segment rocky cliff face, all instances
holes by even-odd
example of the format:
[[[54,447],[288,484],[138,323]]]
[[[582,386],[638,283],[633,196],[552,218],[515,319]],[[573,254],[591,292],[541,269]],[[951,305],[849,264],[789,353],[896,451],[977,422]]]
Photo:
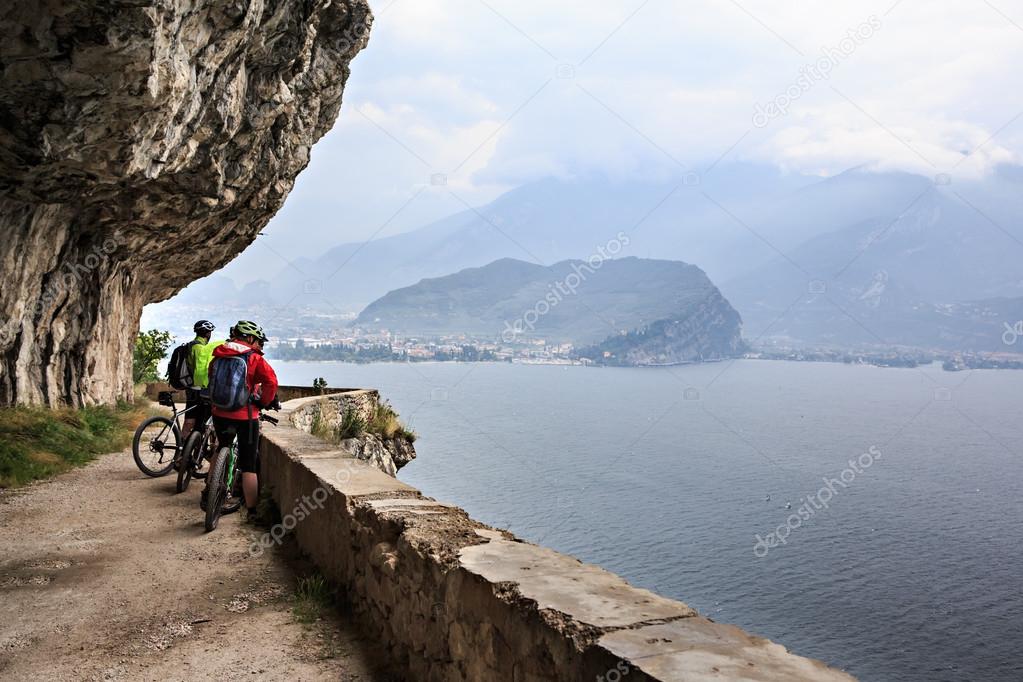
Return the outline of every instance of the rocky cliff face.
[[[4,285],[0,290],[0,403],[89,404],[131,395],[131,348],[143,304],[167,298],[191,281],[219,269],[250,244],[282,204],[299,172],[308,164],[311,146],[334,125],[351,61],[366,44],[372,19],[367,0],[15,0],[0,5],[0,263]]]

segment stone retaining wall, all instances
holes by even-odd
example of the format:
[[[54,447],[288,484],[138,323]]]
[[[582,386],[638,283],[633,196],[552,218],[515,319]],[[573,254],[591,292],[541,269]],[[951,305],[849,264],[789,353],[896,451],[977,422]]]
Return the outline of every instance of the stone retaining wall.
[[[282,403],[287,401],[309,397],[345,393],[359,390],[350,388],[328,388],[321,390],[306,386],[291,386],[283,385],[278,387],[278,394]],[[152,401],[157,401],[159,391],[169,391],[175,394],[175,401],[184,403],[185,399],[184,391],[176,391],[166,382],[150,382],[145,385],[145,396]]]
[[[279,428],[265,428],[262,443],[262,479],[294,533],[298,543],[330,580],[340,587],[367,633],[385,645],[395,664],[411,680],[437,681],[686,680],[848,681],[852,678],[812,660],[789,654],[782,646],[700,616],[687,605],[632,586],[614,574],[473,521],[461,508],[434,500],[345,451],[292,426],[290,414],[317,397],[287,403]]]

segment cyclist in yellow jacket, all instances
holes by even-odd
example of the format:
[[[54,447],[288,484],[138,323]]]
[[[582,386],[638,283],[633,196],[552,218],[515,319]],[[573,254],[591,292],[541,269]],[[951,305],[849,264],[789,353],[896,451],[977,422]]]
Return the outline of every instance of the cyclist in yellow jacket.
[[[211,322],[206,320],[200,320],[193,325],[196,336],[186,360],[189,369],[192,377],[192,388],[186,390],[186,413],[181,436],[183,442],[191,432],[197,423],[202,425],[209,417],[209,407],[207,402],[200,399],[201,394],[207,389],[209,380],[208,371],[214,348],[224,343],[223,340],[211,341],[212,333],[215,329],[215,325]]]

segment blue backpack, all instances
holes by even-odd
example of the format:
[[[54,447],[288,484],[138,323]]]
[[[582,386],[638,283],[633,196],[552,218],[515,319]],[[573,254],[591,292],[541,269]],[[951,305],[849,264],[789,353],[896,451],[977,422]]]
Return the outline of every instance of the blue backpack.
[[[251,351],[240,355],[221,357],[217,357],[216,361],[212,363],[212,370],[209,377],[209,387],[211,403],[216,408],[227,411],[233,411],[243,408],[250,404],[251,393],[247,383],[248,361]]]

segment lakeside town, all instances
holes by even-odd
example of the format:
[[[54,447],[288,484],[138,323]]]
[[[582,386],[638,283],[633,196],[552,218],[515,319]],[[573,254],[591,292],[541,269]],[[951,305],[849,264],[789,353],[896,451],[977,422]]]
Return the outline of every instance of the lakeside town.
[[[401,334],[386,330],[364,329],[353,325],[356,315],[352,313],[328,313],[312,309],[269,309],[259,308],[232,310],[232,316],[247,316],[266,320],[273,338],[267,350],[269,358],[287,361],[394,362],[503,362],[527,364],[572,365],[592,365],[601,363],[578,357],[573,344],[552,342],[542,338],[519,337],[509,342],[496,335],[492,337],[464,334],[431,336]],[[1023,369],[1023,353],[990,353],[932,350],[907,347],[874,347],[855,349],[802,347],[771,340],[747,349],[741,358],[798,362],[827,362],[897,368],[910,368],[938,363],[947,371],[978,369]],[[182,305],[173,316],[161,319],[162,323],[188,328],[195,317],[217,316],[214,310]]]
[[[353,329],[349,335],[327,339],[301,337],[282,340],[268,349],[271,358],[290,361],[395,362],[507,362],[527,364],[588,365],[600,364],[586,358],[577,358],[573,344],[551,344],[542,339],[523,340],[513,344],[463,335],[429,338]],[[973,369],[1023,369],[1023,357],[1017,354],[963,353],[936,352],[913,349],[884,349],[853,351],[836,349],[787,349],[774,348],[751,350],[741,355],[744,359],[798,362],[824,362],[865,365],[893,368],[911,368],[938,363],[947,371],[959,371]]]

